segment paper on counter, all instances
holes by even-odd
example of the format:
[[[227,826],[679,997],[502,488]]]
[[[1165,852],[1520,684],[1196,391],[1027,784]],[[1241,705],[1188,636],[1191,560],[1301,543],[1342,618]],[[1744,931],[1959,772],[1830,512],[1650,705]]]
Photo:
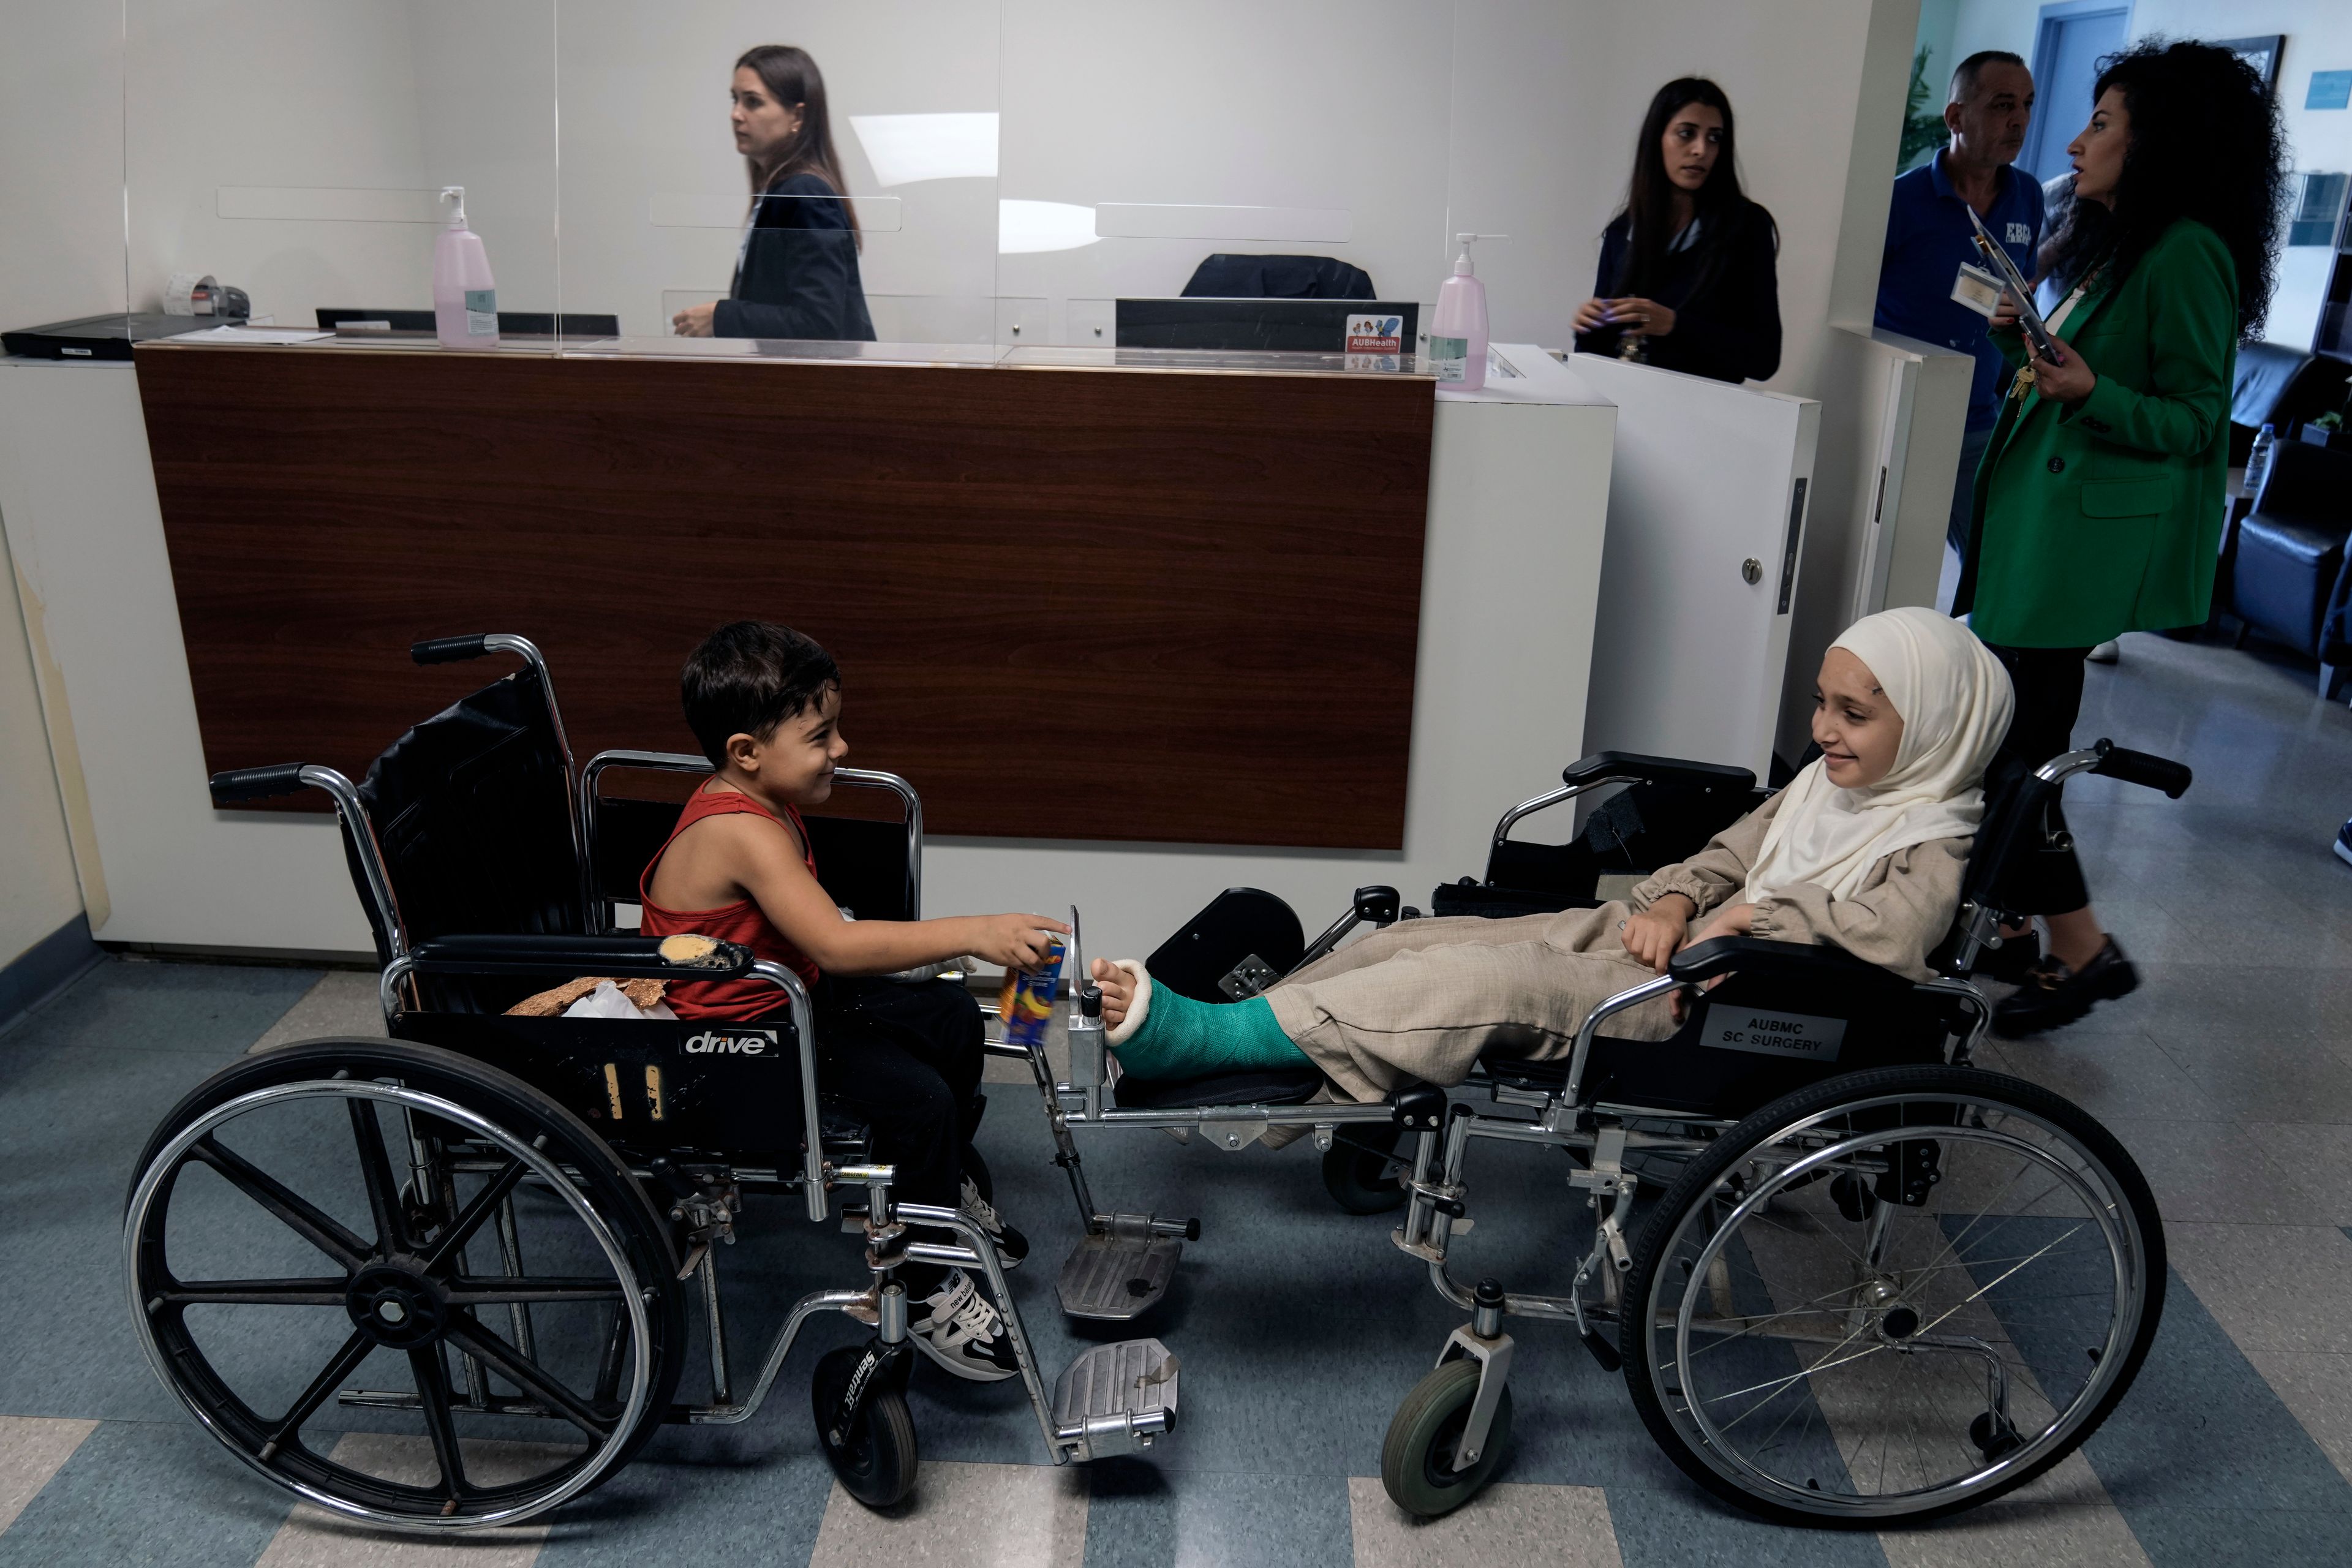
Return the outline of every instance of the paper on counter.
[[[173,335],[167,342],[241,343],[251,345],[289,345],[310,342],[331,338],[332,331],[220,325]]]

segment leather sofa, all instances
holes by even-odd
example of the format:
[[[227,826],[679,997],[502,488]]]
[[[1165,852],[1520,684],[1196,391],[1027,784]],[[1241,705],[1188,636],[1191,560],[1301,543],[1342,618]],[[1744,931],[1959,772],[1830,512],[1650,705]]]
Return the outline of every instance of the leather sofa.
[[[2320,661],[2319,688],[2323,699],[2332,698],[2352,661],[2352,572],[2347,571],[2347,538],[2352,534],[2352,451],[2282,439],[2252,510],[2235,528],[2223,609],[2242,622],[2237,643],[2256,633]]]

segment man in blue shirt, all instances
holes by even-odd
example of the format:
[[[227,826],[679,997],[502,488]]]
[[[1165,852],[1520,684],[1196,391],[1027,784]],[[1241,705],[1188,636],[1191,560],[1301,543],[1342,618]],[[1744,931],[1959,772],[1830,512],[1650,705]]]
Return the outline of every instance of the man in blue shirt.
[[[2022,147],[2035,94],[2030,71],[2019,55],[1984,50],[1963,60],[1952,75],[1944,117],[1949,142],[1934,158],[1895,182],[1874,318],[1876,327],[1969,353],[1977,362],[1964,441],[1948,524],[1948,544],[1965,559],[1974,477],[1996,421],[2001,392],[2001,359],[1989,338],[1987,317],[1953,299],[1962,264],[1983,268],[1967,208],[1973,208],[2023,275],[2032,279],[2044,219],[2043,192],[2038,182],[2011,167]]]

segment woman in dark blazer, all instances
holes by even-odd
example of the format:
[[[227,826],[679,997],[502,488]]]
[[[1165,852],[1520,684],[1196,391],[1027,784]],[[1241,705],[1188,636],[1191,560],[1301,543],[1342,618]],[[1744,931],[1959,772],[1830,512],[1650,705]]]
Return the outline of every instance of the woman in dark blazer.
[[[1643,123],[1626,206],[1604,230],[1594,296],[1579,308],[1574,319],[1577,353],[1628,355],[1658,366],[1731,383],[1769,378],[1778,370],[1781,346],[1776,278],[1777,229],[1768,211],[1743,195],[1735,167],[1734,116],[1726,94],[1706,79],[1678,79],[1658,90]]]
[[[2207,618],[2221,526],[2235,344],[2257,332],[2273,284],[2278,201],[2286,173],[2275,106],[2255,72],[2227,48],[2155,40],[2116,56],[2098,79],[2091,123],[2068,149],[2075,168],[2074,214],[2053,255],[2054,363],[2028,351],[2009,300],[1994,319],[1993,337],[2014,374],[1975,483],[1970,545],[1954,607],[2011,670],[2017,710],[1995,774],[2034,767],[2069,748],[2084,690],[2085,653],[2125,631],[2198,626]],[[2137,973],[2097,920],[2073,850],[2050,849],[2013,893],[2017,912],[2042,916],[2049,944],[2020,991],[1995,1008],[1995,1029],[2011,1037],[2063,1026],[2137,987]]]
[[[771,45],[749,49],[735,64],[730,117],[738,148],[746,157],[753,195],[730,298],[678,311],[672,323],[679,335],[866,341],[876,338],[860,281],[856,221],[835,153],[823,78],[812,58],[796,47]]]

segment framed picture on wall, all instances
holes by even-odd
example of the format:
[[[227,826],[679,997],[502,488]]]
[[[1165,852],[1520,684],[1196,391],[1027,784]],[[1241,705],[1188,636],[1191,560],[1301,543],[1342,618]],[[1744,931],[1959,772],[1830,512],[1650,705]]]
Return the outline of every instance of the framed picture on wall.
[[[2266,91],[2275,90],[2284,43],[2284,35],[2210,40],[2216,47],[2228,49],[2241,57],[2257,72]]]

